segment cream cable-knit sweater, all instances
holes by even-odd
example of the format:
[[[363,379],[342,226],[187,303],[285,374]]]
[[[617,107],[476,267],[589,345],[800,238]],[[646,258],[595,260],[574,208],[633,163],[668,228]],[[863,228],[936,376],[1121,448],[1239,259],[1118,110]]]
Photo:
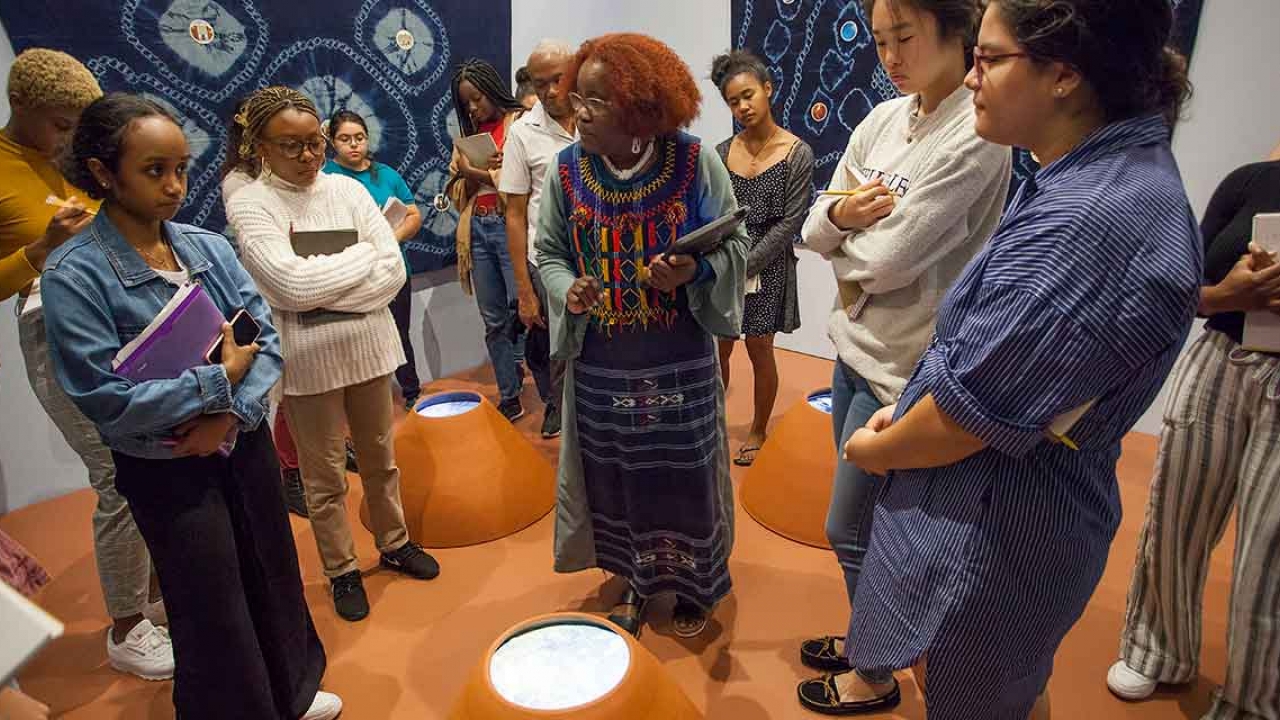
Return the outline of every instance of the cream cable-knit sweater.
[[[267,174],[236,192],[227,205],[227,216],[241,247],[243,263],[273,311],[274,322],[281,335],[285,363],[282,383],[284,395],[313,395],[364,382],[393,372],[406,359],[388,306],[407,278],[400,250],[389,225],[365,188],[348,177],[321,174],[310,187],[299,187]],[[300,258],[291,250],[290,231],[357,229],[361,241],[335,255]],[[349,318],[308,324],[300,322],[299,313],[320,308],[356,313]]]

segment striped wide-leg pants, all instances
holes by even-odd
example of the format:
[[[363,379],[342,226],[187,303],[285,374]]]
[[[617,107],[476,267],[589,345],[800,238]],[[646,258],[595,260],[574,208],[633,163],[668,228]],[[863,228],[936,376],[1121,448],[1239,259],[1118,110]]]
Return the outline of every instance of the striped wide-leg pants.
[[[1174,375],[1173,394],[1167,405],[1144,527],[1140,536],[1121,645],[1121,659],[1134,670],[1165,683],[1185,683],[1196,677],[1200,649],[1202,598],[1210,554],[1222,536],[1233,507],[1239,509],[1228,627],[1228,666],[1225,684],[1215,692],[1214,704],[1203,720],[1280,720],[1280,416],[1280,358],[1247,352],[1218,331],[1207,331],[1180,360]]]

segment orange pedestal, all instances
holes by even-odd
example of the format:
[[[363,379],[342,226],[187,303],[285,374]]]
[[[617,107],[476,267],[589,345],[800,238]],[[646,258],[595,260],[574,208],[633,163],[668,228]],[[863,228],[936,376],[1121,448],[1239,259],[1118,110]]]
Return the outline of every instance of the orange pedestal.
[[[490,647],[473,672],[449,715],[450,720],[555,720],[561,718],[579,720],[701,720],[702,715],[652,654],[622,629],[600,617],[581,613],[558,613],[537,617],[520,623],[505,633]],[[630,655],[630,663],[618,684],[598,699],[572,707],[554,710],[525,708],[504,698],[495,687],[490,671],[493,656],[510,639],[530,631],[557,624],[588,624],[613,632],[626,642]]]
[[[824,532],[836,464],[832,435],[832,420],[830,412],[819,408],[824,397],[829,399],[829,389],[814,393],[788,410],[775,425],[742,482],[741,501],[744,508],[757,522],[780,535],[804,544],[822,548],[831,548]]]
[[[423,398],[395,430],[395,452],[401,475],[400,485],[405,517],[411,539],[427,547],[440,548],[479,544],[515,533],[542,518],[555,504],[555,471],[543,457],[485,398],[473,392],[449,392]],[[360,518],[369,527],[368,508],[362,504]]]

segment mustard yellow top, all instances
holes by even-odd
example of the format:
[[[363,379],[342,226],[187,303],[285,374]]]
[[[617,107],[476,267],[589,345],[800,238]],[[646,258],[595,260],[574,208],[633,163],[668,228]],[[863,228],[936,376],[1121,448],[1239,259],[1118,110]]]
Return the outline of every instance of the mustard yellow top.
[[[40,275],[26,258],[25,247],[41,238],[58,208],[45,202],[50,194],[66,200],[74,195],[86,206],[96,210],[101,203],[90,199],[80,190],[66,181],[53,163],[35,150],[18,144],[0,132],[0,213],[0,302],[25,289]]]

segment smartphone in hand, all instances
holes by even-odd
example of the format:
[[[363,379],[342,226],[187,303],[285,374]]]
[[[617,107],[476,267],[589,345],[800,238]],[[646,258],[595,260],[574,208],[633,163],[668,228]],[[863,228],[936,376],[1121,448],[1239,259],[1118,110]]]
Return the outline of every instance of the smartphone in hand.
[[[236,314],[231,321],[235,343],[239,346],[244,346],[256,341],[261,331],[260,325],[243,307]],[[206,353],[205,358],[208,364],[221,364],[222,339],[220,335]]]

